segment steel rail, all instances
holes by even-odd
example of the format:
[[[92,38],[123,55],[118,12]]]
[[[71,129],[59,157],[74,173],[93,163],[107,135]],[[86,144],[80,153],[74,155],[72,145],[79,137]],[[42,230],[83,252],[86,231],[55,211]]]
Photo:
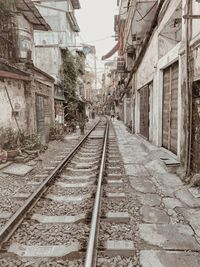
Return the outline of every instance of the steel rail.
[[[92,127],[92,128],[82,139],[75,147],[61,162],[45,179],[42,183],[30,196],[25,202],[12,216],[3,227],[0,231],[0,248],[6,241],[10,240],[9,239],[22,222],[24,219],[27,212],[31,210],[39,200],[41,196],[45,193],[48,188],[50,184],[55,178],[62,170],[71,159],[74,155],[79,149],[80,147],[91,133],[97,126],[99,124],[100,120]]]
[[[100,212],[101,201],[102,187],[102,183],[105,165],[106,155],[106,151],[108,138],[109,124],[107,120],[106,131],[105,129],[104,139],[103,150],[100,168],[98,179],[97,191],[96,192],[95,201],[93,210],[92,217],[90,232],[89,239],[87,247],[86,256],[84,267],[92,267],[96,266],[97,243],[98,229],[99,216]]]

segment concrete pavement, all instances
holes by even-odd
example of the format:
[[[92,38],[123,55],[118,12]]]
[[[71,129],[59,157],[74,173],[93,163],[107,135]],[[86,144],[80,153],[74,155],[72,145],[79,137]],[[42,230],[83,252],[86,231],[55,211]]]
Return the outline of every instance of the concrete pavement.
[[[139,202],[141,219],[138,223],[137,227],[139,232],[140,244],[139,243],[140,263],[142,267],[186,267],[190,266],[195,267],[200,267],[200,190],[192,187],[183,183],[177,175],[169,172],[165,165],[160,159],[164,154],[163,150],[150,145],[150,150],[145,146],[141,139],[127,132],[126,128],[121,121],[115,121],[113,124],[117,135],[118,143],[125,169],[132,191],[133,197],[136,197]]]

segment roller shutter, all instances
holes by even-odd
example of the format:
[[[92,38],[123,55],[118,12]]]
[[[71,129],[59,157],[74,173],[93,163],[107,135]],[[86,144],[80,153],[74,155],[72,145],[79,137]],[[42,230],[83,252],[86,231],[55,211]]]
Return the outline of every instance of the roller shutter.
[[[149,138],[149,87],[147,84],[146,86],[140,89],[140,134],[148,140]]]
[[[164,70],[163,77],[163,107],[162,116],[163,120],[162,137],[162,146],[169,150],[176,154],[177,154],[177,130],[178,122],[177,124],[178,104],[178,62],[177,62],[172,65],[166,69]]]

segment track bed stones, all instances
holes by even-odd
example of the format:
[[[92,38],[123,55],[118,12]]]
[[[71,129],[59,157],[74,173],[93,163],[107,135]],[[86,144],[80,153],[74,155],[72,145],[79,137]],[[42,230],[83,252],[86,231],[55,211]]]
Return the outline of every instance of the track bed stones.
[[[117,256],[111,255],[106,255],[106,253],[99,253],[97,261],[97,267],[109,267],[113,266],[118,267],[116,266],[131,267],[140,267],[139,262],[139,257],[136,255],[129,256],[115,255]]]
[[[105,126],[103,123],[92,138],[88,138],[87,142],[79,149],[74,157],[62,170],[48,185],[44,191],[43,197],[39,199],[32,210],[27,215],[22,223],[4,246],[4,257],[7,259],[8,267],[20,266],[29,267],[61,266],[80,267],[84,265],[84,252],[86,248],[89,236],[90,226],[90,222],[92,213],[97,180],[102,151],[103,138]],[[57,164],[66,156],[65,153],[60,153],[59,158],[50,159],[50,165],[47,161],[42,167],[47,167],[45,171],[33,175],[40,175],[34,178],[40,182],[37,186],[41,186],[45,178],[51,178],[51,171],[55,169]],[[123,222],[128,219],[128,215],[123,213],[120,218],[123,218]],[[119,215],[110,212],[109,216],[113,219]],[[108,187],[111,193],[115,193],[114,189]],[[33,192],[35,185],[28,184],[33,187]],[[120,187],[117,188],[120,194]],[[113,153],[117,152],[113,149]],[[2,259],[0,256],[0,263]]]
[[[100,235],[99,233],[100,246],[102,246],[104,247],[105,242],[109,240],[117,240],[122,241],[124,240],[129,241],[133,241],[134,239],[134,232],[130,224],[107,222],[106,223],[105,221],[100,223]]]
[[[91,194],[94,194],[95,192],[96,187],[94,186],[89,186],[89,188],[85,187],[79,188],[64,188],[60,186],[55,186],[51,188],[50,189],[48,193],[51,194],[61,196],[74,196],[78,195],[83,196]]]
[[[54,216],[58,215],[56,216],[68,215],[75,216],[84,212],[84,213],[88,214],[92,212],[93,200],[94,199],[86,199],[83,201],[77,204],[78,203],[71,203],[57,202],[46,199],[44,199],[40,201],[34,209],[33,211],[34,213],[38,213],[49,216],[51,215]]]
[[[85,224],[86,223],[68,224],[58,223],[54,224],[38,223],[34,220],[30,220],[28,221],[24,221],[20,227],[11,238],[9,242],[8,247],[9,247],[14,243],[18,243],[24,245],[31,246],[35,245],[39,246],[60,245],[64,244],[65,245],[69,245],[72,243],[76,242],[80,243],[81,247],[85,247],[89,233],[89,225]]]
[[[0,258],[0,266],[5,267],[52,267],[83,267],[84,265],[83,257],[82,259],[74,259],[74,261],[72,256],[71,255],[71,260],[66,258],[67,257],[55,258],[43,258],[45,257],[39,258],[26,258],[20,257],[13,255],[11,257],[10,253],[5,253],[3,257]]]
[[[69,195],[71,196],[59,195],[47,194],[46,197],[47,198],[54,201],[64,203],[62,202],[67,203],[77,203],[81,202],[86,199],[92,197],[92,196],[91,192],[90,194],[80,195]]]
[[[102,211],[106,213],[107,212],[111,211],[116,212],[128,212],[129,210],[129,204],[127,200],[128,199],[124,199],[119,202],[117,199],[112,199],[104,198],[102,202]]]

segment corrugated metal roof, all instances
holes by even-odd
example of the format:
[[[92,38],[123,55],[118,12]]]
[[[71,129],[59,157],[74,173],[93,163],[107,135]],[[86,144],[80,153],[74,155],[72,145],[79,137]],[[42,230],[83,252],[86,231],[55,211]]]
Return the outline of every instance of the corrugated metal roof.
[[[80,7],[80,1],[78,0],[71,0],[71,2],[73,6],[74,9],[80,9],[81,5]]]
[[[31,0],[17,0],[16,5],[17,9],[22,13],[31,24],[33,24],[34,29],[38,30],[42,30],[46,31],[51,30],[50,26],[48,25],[38,10],[35,6],[34,3],[31,2]]]

